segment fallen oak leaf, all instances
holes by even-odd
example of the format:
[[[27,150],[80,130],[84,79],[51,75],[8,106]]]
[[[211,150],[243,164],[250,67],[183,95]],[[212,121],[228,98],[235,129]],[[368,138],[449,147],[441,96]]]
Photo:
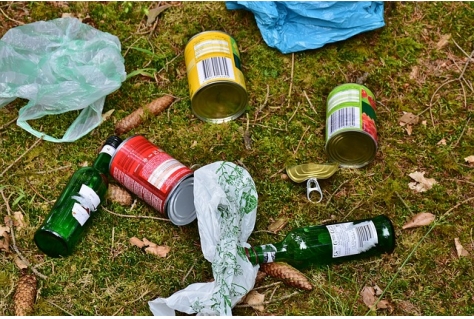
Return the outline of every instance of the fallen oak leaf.
[[[378,298],[376,294],[376,290],[372,287],[368,286],[365,286],[360,293],[363,301],[365,305],[369,307],[372,311],[374,311],[378,309],[391,309],[391,305],[388,301],[383,299],[378,302],[377,303]]]
[[[436,46],[437,49],[439,50],[446,46],[449,42],[450,37],[451,39],[451,34],[444,34],[446,35],[442,35]]]
[[[170,4],[166,4],[166,5],[159,6],[154,8],[150,10],[149,11],[147,15],[147,26],[152,25],[155,21],[159,14],[171,6]]]
[[[402,229],[407,229],[412,228],[429,225],[431,223],[435,220],[436,216],[430,213],[419,213],[414,216],[411,220],[404,225],[403,224]]]
[[[474,164],[474,155],[471,155],[469,156],[465,158],[464,157],[465,162],[467,162],[469,164]]]
[[[404,112],[404,113],[398,120],[400,125],[403,126],[408,125],[406,124],[414,125],[418,124],[419,120],[419,116],[417,116],[409,112]]]
[[[455,238],[454,240],[458,258],[465,256],[469,256],[469,252],[464,248],[460,242],[459,238]]]
[[[254,290],[252,290],[246,295],[245,300],[244,302],[249,305],[254,309],[258,311],[264,311],[264,306],[263,304],[265,296],[261,294]]]
[[[145,246],[145,243],[136,237],[131,237],[133,238],[129,238],[131,239],[129,240],[131,244],[141,249],[142,248]]]
[[[18,230],[24,227],[25,227],[24,218],[24,217],[21,211],[15,211],[13,214],[13,224]]]
[[[153,245],[155,246],[150,246],[145,248],[145,252],[156,255],[160,257],[166,257],[169,252],[172,249],[168,246],[161,246]]]
[[[424,192],[432,188],[434,184],[437,184],[436,180],[432,178],[425,178],[424,176],[425,172],[420,172],[416,171],[414,172],[409,174],[409,178],[410,176],[416,182],[411,182],[408,184],[409,188],[414,190],[418,192]]]
[[[268,226],[268,230],[272,232],[276,233],[281,230],[288,224],[288,220],[285,218],[279,218]]]

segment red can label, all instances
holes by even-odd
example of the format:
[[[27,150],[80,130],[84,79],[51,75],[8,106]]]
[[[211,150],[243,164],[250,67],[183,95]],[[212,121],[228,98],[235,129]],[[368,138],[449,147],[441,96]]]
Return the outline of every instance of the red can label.
[[[161,213],[166,215],[165,209],[169,195],[179,184],[183,180],[187,177],[193,174],[193,171],[150,142],[142,136],[138,135],[125,140],[119,147],[113,157],[110,166],[110,174],[122,185]]]

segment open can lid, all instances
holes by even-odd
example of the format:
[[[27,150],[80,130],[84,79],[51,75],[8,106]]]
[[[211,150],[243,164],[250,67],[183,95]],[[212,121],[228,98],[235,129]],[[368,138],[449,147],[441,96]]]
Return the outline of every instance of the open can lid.
[[[196,219],[196,212],[194,204],[194,193],[193,195],[194,177],[190,175],[176,186],[169,196],[166,208],[167,215],[171,222],[177,226],[181,226],[189,224]]]

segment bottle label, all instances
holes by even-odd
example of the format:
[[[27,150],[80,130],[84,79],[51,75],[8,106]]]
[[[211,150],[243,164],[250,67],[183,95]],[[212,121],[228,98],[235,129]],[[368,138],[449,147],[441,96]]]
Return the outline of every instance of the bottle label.
[[[375,246],[378,242],[377,232],[374,223],[371,221],[368,221],[355,224],[351,222],[331,225],[326,225],[331,237],[332,245],[332,257],[335,258],[346,256],[359,254],[366,251]]]
[[[75,203],[72,210],[72,214],[74,218],[82,225],[80,226],[84,226],[85,222],[89,219],[90,215],[89,210],[77,203]]]
[[[111,156],[113,156],[116,150],[113,146],[109,145],[104,145],[104,146],[100,152],[101,153],[106,153],[110,155]]]
[[[261,246],[262,250],[262,255],[263,259],[262,263],[271,263],[275,261],[275,257],[276,253],[277,250],[275,246],[271,244],[269,244]]]
[[[78,195],[72,196],[72,200],[73,199],[77,201],[73,207],[72,213],[75,219],[83,226],[90,216],[90,213],[96,211],[100,203],[100,198],[94,190],[86,185],[82,184],[80,189]]]

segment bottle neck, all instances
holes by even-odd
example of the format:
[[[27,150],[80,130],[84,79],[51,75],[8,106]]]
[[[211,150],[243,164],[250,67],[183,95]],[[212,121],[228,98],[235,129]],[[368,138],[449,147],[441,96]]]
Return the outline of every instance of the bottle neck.
[[[283,245],[280,241],[280,243],[276,243],[263,245],[247,248],[245,250],[246,255],[249,261],[254,265],[273,262],[278,261],[280,255],[283,251]]]
[[[112,157],[116,150],[116,148],[110,145],[106,144],[104,146],[94,162],[92,166],[98,170],[102,173],[108,175],[109,171],[109,165]]]

